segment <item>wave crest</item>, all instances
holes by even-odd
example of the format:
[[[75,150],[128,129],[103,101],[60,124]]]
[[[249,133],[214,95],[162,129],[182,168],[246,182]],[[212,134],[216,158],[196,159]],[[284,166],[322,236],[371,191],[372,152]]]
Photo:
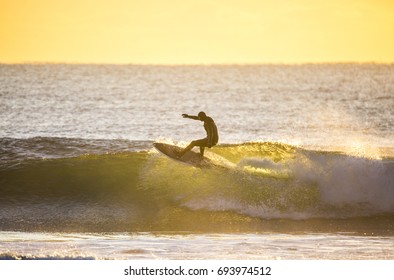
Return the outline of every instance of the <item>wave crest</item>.
[[[394,161],[390,159],[369,159],[336,152],[314,151],[280,143],[263,142],[226,145],[219,145],[207,151],[207,155],[222,168],[200,169],[178,163],[162,156],[153,149],[141,149],[127,152],[110,150],[104,154],[85,154],[79,144],[80,155],[56,158],[22,158],[19,152],[17,165],[7,165],[0,168],[1,185],[0,190],[0,227],[13,230],[30,228],[39,229],[102,230],[107,229],[124,231],[160,229],[168,230],[197,228],[203,224],[210,228],[226,228],[230,226],[251,227],[253,223],[260,223],[262,219],[273,219],[284,218],[294,220],[324,218],[348,218],[394,214]]]

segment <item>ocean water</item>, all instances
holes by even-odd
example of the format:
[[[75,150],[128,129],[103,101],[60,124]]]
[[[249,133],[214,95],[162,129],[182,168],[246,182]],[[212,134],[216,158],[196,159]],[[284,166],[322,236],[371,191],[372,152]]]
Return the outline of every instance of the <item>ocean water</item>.
[[[394,259],[394,65],[366,64],[349,64],[182,66],[28,64],[4,65],[0,66],[0,259],[374,259]],[[196,114],[203,110],[216,121],[221,139],[218,145],[205,152],[218,167],[202,169],[178,163],[163,156],[151,146],[156,141],[186,146],[189,141],[206,136],[201,122],[182,118],[181,113]]]

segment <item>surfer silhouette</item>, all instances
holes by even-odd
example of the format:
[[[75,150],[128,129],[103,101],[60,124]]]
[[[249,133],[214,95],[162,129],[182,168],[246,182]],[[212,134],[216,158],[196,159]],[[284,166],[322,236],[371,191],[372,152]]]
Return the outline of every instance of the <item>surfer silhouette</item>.
[[[200,147],[200,153],[201,157],[203,157],[205,148],[206,147],[210,148],[217,144],[219,139],[218,132],[216,125],[213,119],[205,114],[205,112],[199,112],[197,116],[191,116],[187,114],[182,114],[182,118],[187,118],[204,122],[204,128],[207,134],[207,137],[202,139],[192,141],[188,146],[179,153],[179,157],[181,157],[186,153],[192,149],[193,147],[198,146]]]

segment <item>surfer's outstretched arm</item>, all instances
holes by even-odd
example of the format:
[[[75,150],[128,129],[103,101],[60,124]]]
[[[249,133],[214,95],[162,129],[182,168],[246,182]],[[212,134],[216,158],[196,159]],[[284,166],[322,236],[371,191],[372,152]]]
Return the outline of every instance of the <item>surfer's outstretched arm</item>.
[[[182,117],[185,118],[189,118],[195,120],[199,120],[199,117],[197,116],[191,116],[187,114],[182,114]]]

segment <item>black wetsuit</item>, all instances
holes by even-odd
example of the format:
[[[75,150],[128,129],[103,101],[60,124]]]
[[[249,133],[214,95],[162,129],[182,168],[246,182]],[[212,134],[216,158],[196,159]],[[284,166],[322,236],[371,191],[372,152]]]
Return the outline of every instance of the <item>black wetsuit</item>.
[[[192,141],[183,151],[181,154],[182,155],[191,150],[193,147],[198,146],[200,147],[200,152],[203,157],[204,153],[204,148],[206,147],[210,148],[216,145],[217,144],[219,139],[218,132],[217,128],[215,123],[211,117],[205,116],[202,120],[204,123],[204,128],[207,134],[207,137],[202,139]],[[186,115],[186,117],[192,119],[197,120],[201,120],[199,117]]]
[[[211,117],[206,117],[206,119],[204,121],[204,128],[207,133],[207,137],[201,140],[206,140],[204,144],[206,144],[203,146],[209,147],[209,148],[217,144],[219,139],[218,132],[217,128],[215,123]]]

